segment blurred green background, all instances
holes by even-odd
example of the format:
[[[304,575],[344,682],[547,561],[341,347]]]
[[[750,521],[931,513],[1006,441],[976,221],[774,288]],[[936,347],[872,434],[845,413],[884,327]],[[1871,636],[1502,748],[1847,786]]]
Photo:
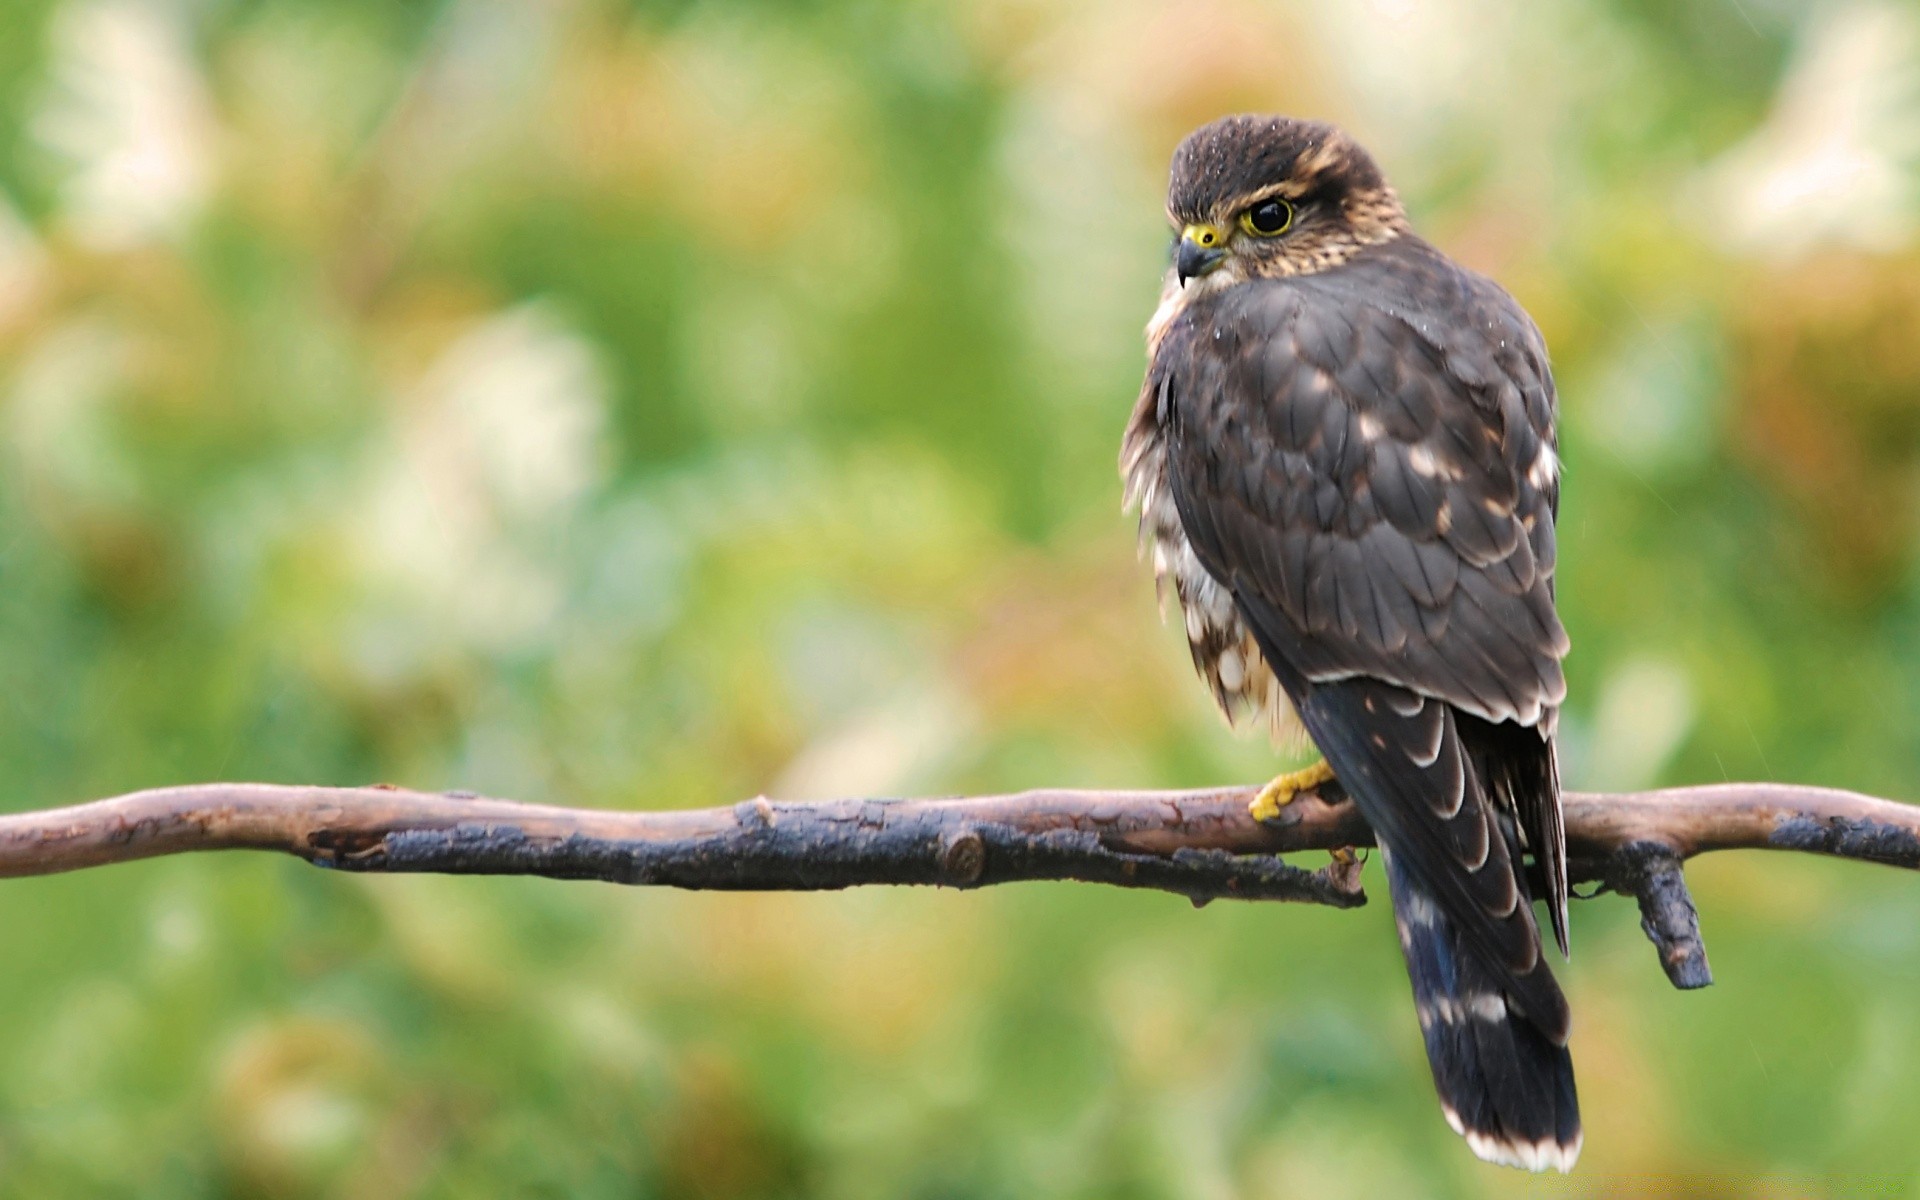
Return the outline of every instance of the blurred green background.
[[[614,808],[1080,785],[1188,785],[1265,779],[1274,754],[1225,730],[1156,609],[1113,465],[1167,248],[1159,191],[1177,137],[1225,111],[1278,110],[1336,118],[1377,152],[1427,236],[1514,290],[1553,345],[1565,412],[1561,596],[1574,641],[1564,755],[1575,788],[1764,777],[1920,794],[1920,7],[1779,0],[1423,0],[622,4],[606,0],[0,0],[0,778],[21,810],[186,780],[389,781]],[[529,880],[338,877],[275,857],[231,855],[150,862],[0,888],[0,1193],[24,1196],[1146,1197],[1823,1196],[1920,1184],[1920,884],[1882,869],[1760,854],[1704,860],[1692,871],[1718,984],[1674,993],[1622,901],[1577,905],[1569,984],[1589,1138],[1575,1176],[1540,1180],[1476,1163],[1433,1104],[1387,912],[1215,904],[1073,886],[806,896],[681,895]]]

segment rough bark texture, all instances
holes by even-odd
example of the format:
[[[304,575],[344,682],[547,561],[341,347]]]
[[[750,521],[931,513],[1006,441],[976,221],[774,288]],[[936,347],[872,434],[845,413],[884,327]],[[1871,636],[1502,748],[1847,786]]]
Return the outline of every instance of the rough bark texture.
[[[1278,855],[1370,845],[1372,832],[1335,786],[1301,794],[1274,822],[1257,823],[1246,813],[1254,788],[1148,791],[1041,790],[970,798],[783,803],[759,798],[724,808],[646,812],[574,809],[385,787],[343,788],[219,783],[156,789],[67,808],[0,816],[0,877],[49,874],[192,850],[282,850],[324,867],[356,871],[511,874],[722,890],[822,890],[874,884],[974,887],[1028,880],[1074,880],[1176,892],[1198,903],[1223,898],[1307,901],[1345,908],[1365,903],[1358,864],[1335,860],[1313,871],[1288,864]],[[1565,801],[1571,876],[1637,898],[1644,927],[1675,987],[1703,987],[1712,980],[1681,864],[1701,852],[1736,849],[1795,850],[1913,869],[1920,867],[1920,808],[1833,789],[1759,783],[1615,794],[1567,793]]]

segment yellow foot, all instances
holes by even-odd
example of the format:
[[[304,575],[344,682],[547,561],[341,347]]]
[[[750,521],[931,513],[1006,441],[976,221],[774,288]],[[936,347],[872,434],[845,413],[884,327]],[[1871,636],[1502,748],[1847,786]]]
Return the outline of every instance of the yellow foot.
[[[1249,805],[1249,813],[1257,821],[1269,821],[1277,818],[1282,808],[1293,800],[1297,793],[1313,789],[1333,781],[1336,777],[1324,759],[1304,769],[1278,776],[1266,785]]]

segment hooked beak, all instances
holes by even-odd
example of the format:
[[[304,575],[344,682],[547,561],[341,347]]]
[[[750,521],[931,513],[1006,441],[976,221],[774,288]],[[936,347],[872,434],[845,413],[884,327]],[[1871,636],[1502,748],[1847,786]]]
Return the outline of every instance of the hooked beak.
[[[1205,274],[1217,267],[1225,256],[1226,236],[1220,228],[1212,224],[1198,223],[1183,228],[1177,250],[1175,265],[1178,278],[1182,285],[1191,279]]]

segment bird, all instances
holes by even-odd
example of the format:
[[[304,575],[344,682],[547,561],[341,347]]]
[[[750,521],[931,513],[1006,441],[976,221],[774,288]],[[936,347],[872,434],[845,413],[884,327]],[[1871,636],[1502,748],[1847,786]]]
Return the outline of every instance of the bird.
[[[1166,207],[1176,237],[1159,304],[1147,325],[1148,369],[1123,437],[1120,471],[1160,593],[1176,596],[1195,667],[1231,723],[1263,723],[1279,744],[1308,739],[1323,757],[1315,766],[1274,778],[1251,804],[1256,819],[1271,820],[1296,793],[1335,780],[1374,830],[1435,1087],[1445,1119],[1480,1158],[1521,1168],[1571,1170],[1582,1143],[1565,997],[1547,964],[1532,901],[1542,899],[1561,954],[1567,954],[1567,866],[1555,734],[1569,640],[1555,608],[1555,528],[1560,482],[1554,386],[1542,333],[1499,284],[1458,264],[1413,232],[1403,205],[1370,153],[1334,124],[1285,116],[1243,115],[1220,119],[1187,135],[1172,156]]]

